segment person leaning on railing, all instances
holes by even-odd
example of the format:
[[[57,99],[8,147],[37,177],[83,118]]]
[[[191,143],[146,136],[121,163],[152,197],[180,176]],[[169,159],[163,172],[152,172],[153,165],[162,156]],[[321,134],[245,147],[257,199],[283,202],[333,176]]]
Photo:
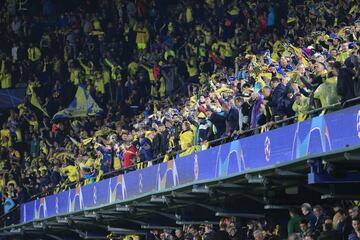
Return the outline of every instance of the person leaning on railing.
[[[360,56],[360,49],[358,49],[357,54],[346,59],[343,66],[339,64],[335,64],[334,67],[338,73],[338,79],[336,89],[341,98],[341,102],[343,103],[350,99],[360,96],[360,66],[359,62]]]
[[[5,225],[9,225],[12,224],[13,218],[12,214],[8,214],[11,213],[11,208],[12,210],[15,206],[16,205],[12,198],[11,198],[7,192],[4,192],[3,195],[3,199],[4,199],[3,203],[4,207],[4,213],[6,216],[5,221]]]
[[[74,162],[70,160],[67,160],[63,165],[62,169],[61,167],[61,172],[66,178],[66,179],[62,184],[61,183],[62,187],[66,187],[66,185],[71,185],[71,186],[75,185],[78,181],[79,179],[79,175],[77,167],[76,167]]]
[[[310,108],[309,103],[309,98],[305,96],[298,92],[296,93],[295,94],[295,100],[292,106],[292,108],[295,113],[297,117],[297,121],[299,122],[303,121],[308,118],[307,112],[308,112]]]

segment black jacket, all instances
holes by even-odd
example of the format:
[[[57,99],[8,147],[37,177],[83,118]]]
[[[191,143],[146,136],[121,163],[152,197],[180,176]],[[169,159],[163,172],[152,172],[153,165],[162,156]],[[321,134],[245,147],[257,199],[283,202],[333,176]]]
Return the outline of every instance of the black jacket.
[[[288,98],[287,96],[283,98],[281,102],[281,107],[284,115],[288,116],[286,117],[291,117],[295,115],[295,113],[292,108],[294,101],[295,103],[295,99],[294,97],[290,98]]]
[[[281,83],[273,90],[270,100],[269,104],[272,108],[273,115],[279,115],[281,114],[281,110],[280,107],[281,101],[284,96],[286,87]]]
[[[324,215],[320,215],[316,220],[315,224],[315,228],[314,230],[319,233],[322,232],[324,220],[325,220]]]
[[[161,133],[157,133],[154,138],[152,144],[153,149],[153,153],[155,157],[161,154]]]
[[[227,114],[225,115],[226,117],[226,126],[227,132],[231,133],[237,130],[239,130],[239,110],[234,107],[231,107],[231,108]]]
[[[225,231],[222,231],[220,230],[216,232],[215,236],[215,240],[230,240],[230,238],[229,234]]]
[[[59,172],[55,171],[54,170],[51,174],[50,179],[51,179],[51,183],[52,187],[57,187],[55,186],[59,184],[61,180],[61,176]]]
[[[354,88],[354,79],[355,73],[352,68],[353,67],[350,62],[349,64],[348,58],[345,62],[346,67],[341,68],[338,73],[337,90],[338,95],[340,95],[342,103],[346,101],[355,97]]]
[[[211,116],[209,120],[214,124],[217,130],[217,132],[216,136],[218,137],[222,136],[223,132],[224,134],[226,130],[226,120],[225,116],[214,112]]]
[[[17,203],[20,204],[25,203],[29,198],[29,196],[26,190],[21,190],[23,191],[18,192]]]
[[[215,240],[216,234],[214,231],[210,231],[209,233],[205,233],[204,238],[204,240]]]
[[[350,217],[347,217],[344,221],[340,222],[337,226],[337,229],[336,229],[340,234],[340,240],[348,240],[348,237],[349,235],[352,231],[352,225]]]
[[[322,232],[318,238],[318,240],[336,240],[341,239],[340,235],[339,234],[336,230],[330,230],[332,231],[328,231]]]
[[[40,187],[42,188],[48,186],[50,183],[50,179],[49,175],[43,175],[45,176],[41,176],[40,179]]]

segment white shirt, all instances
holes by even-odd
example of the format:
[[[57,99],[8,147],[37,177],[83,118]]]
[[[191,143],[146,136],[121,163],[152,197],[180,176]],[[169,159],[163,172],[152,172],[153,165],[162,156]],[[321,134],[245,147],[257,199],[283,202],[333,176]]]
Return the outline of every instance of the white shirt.
[[[21,21],[17,20],[19,21],[15,21],[15,19],[11,24],[12,31],[16,34],[19,34],[19,32],[21,25]]]
[[[16,61],[18,59],[17,50],[18,52],[18,48],[19,47],[16,46],[12,47],[11,52],[11,53],[13,61]]]

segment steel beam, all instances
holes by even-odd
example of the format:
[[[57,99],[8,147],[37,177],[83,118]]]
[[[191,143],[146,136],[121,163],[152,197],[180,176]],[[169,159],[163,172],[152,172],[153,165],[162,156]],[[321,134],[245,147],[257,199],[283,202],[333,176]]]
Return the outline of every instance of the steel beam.
[[[211,186],[211,188],[213,188],[218,189],[216,188],[225,189],[234,190],[248,188],[248,186],[242,184],[226,183],[221,183],[220,181],[219,185]]]
[[[211,224],[215,225],[220,223],[217,221],[208,221],[204,220],[206,221],[176,221],[176,224],[181,225],[202,225]]]
[[[146,222],[138,220],[133,219],[128,217],[119,216],[118,218],[117,216],[117,219],[121,219],[121,220],[130,222],[140,225],[146,225]]]
[[[344,158],[349,161],[360,161],[360,154],[351,153],[349,152],[345,152],[344,154]]]
[[[148,213],[150,213],[160,215],[173,220],[177,220],[177,217],[173,214],[167,213],[160,211],[153,210],[149,209],[144,209],[141,211]]]
[[[275,173],[277,176],[288,177],[295,177],[299,178],[301,177],[305,177],[304,174],[299,173],[291,171],[285,170],[284,170],[277,168],[276,170],[275,168]]]
[[[107,231],[113,233],[120,235],[146,235],[146,232],[142,231],[140,231],[133,229],[118,228],[114,227],[107,226]]]
[[[77,216],[74,216],[66,218],[69,220],[76,221],[89,221],[89,219],[95,219],[95,217],[89,217]]]
[[[101,215],[119,215],[124,214],[124,213],[114,210],[100,210],[98,213]]]
[[[216,211],[215,216],[222,217],[238,217],[242,218],[255,219],[264,218],[264,214],[257,214],[245,213],[229,212],[217,212]]]
[[[178,228],[176,227],[170,226],[154,225],[141,225],[141,229],[158,229],[171,230],[175,230]]]
[[[245,178],[247,179],[248,183],[253,184],[263,184],[265,179],[263,179],[265,178],[259,175],[255,175],[245,174]]]
[[[92,212],[85,211],[84,213],[84,217],[89,218],[97,218],[98,216],[96,212],[94,211],[90,211]]]
[[[199,197],[186,193],[179,192],[173,191],[171,193],[171,197],[174,198],[180,198],[195,199]]]
[[[63,238],[57,236],[52,234],[46,234],[47,237],[57,240],[62,240]]]
[[[57,217],[56,219],[58,223],[68,224],[68,218],[66,217],[62,218],[64,217]]]
[[[208,194],[212,193],[211,192],[210,188],[207,186],[202,187],[195,185],[194,185],[192,189],[192,193]]]
[[[120,216],[119,215],[115,216],[113,215],[101,214],[102,221],[109,221],[116,220],[120,219]]]
[[[152,195],[150,201],[152,203],[160,203],[164,204],[168,202],[167,198],[164,196],[159,197],[154,195]]]
[[[264,208],[265,209],[269,210],[272,209],[287,209],[291,206],[289,205],[273,205],[267,204],[269,205],[265,205]]]
[[[219,212],[223,210],[224,209],[218,208],[218,207],[206,204],[198,203],[194,203],[194,205],[199,206],[203,208],[207,209],[214,212]]]
[[[321,199],[331,199],[348,200],[356,200],[360,199],[360,195],[356,195],[348,194],[350,195],[344,194],[338,194],[328,193],[330,194],[325,194],[321,195]]]
[[[130,211],[134,209],[128,205],[122,206],[123,205],[118,205],[117,203],[116,207],[116,211],[121,212],[130,212]]]
[[[151,208],[159,206],[157,204],[142,202],[134,202],[131,206],[135,207],[135,208],[139,207],[144,208]]]

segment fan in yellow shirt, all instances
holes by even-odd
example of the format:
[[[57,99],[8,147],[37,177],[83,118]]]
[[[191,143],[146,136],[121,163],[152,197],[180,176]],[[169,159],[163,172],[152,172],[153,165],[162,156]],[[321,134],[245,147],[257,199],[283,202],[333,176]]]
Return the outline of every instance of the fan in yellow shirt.
[[[0,77],[1,87],[3,89],[10,88],[12,86],[11,75],[10,73],[6,72],[4,73],[0,73]]]
[[[81,58],[79,58],[79,62],[81,66],[84,70],[85,72],[85,76],[88,77],[91,75],[91,71],[94,69],[94,65],[92,61],[87,62],[89,63],[84,63]]]
[[[188,73],[189,74],[188,87],[188,95],[191,96],[191,88],[193,84],[198,84],[199,82],[198,72],[198,68],[197,63],[195,58],[191,58],[186,64]]]
[[[193,13],[191,7],[186,7],[185,15],[186,21],[187,23],[191,23],[193,20]]]
[[[73,62],[71,61],[69,61],[68,65],[68,69],[70,73],[70,81],[75,85],[79,85],[80,80],[79,77],[80,69],[76,68]]]
[[[12,144],[11,133],[9,129],[7,128],[6,123],[4,123],[2,129],[1,131],[0,129],[0,140],[1,146],[6,147],[6,148],[12,146]]]
[[[39,123],[36,117],[34,116],[32,116],[31,119],[28,120],[29,125],[32,126],[33,129],[35,133],[39,133]]]
[[[135,75],[135,72],[136,74],[138,68],[138,64],[134,61],[133,61],[129,63],[128,68],[129,75]]]
[[[189,74],[189,77],[193,77],[198,75],[198,69],[197,64],[195,58],[191,58],[187,64],[187,70]]]
[[[11,138],[10,137],[11,135],[9,134],[11,134],[9,129],[7,127],[6,123],[3,123],[2,128],[0,131],[0,138],[7,137]]]
[[[134,27],[134,31],[136,34],[136,42],[138,49],[146,49],[149,39],[150,35],[148,30],[145,25],[141,22],[140,23],[135,25]]]
[[[5,178],[4,173],[1,172],[0,175],[0,191],[2,192],[5,185],[6,185],[6,181]]]
[[[104,79],[102,78],[102,74],[100,72],[96,71],[94,81],[94,85],[96,92],[103,94],[105,93],[105,88]]]
[[[191,126],[191,124],[187,121],[183,123],[182,127],[182,131],[180,134],[180,142],[181,150],[185,150],[190,147],[194,145],[194,135]]]
[[[69,181],[69,182],[73,183],[77,181],[78,181],[79,173],[79,172],[76,166],[70,164],[68,165],[67,166],[62,168],[61,171],[62,173],[68,177]]]
[[[34,62],[38,61],[41,57],[41,52],[39,48],[32,45],[34,44],[30,43],[30,46],[27,51],[28,55],[28,59],[32,62]]]

